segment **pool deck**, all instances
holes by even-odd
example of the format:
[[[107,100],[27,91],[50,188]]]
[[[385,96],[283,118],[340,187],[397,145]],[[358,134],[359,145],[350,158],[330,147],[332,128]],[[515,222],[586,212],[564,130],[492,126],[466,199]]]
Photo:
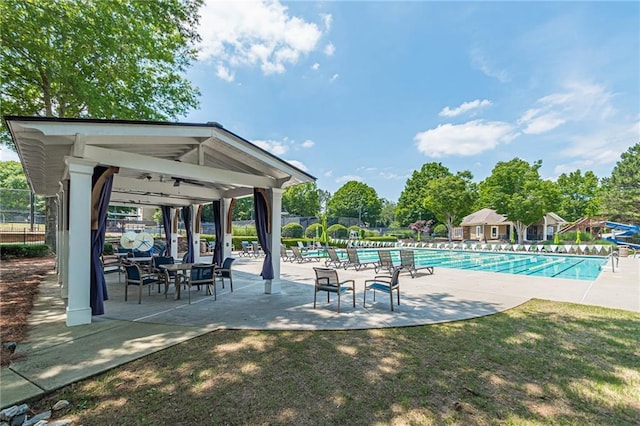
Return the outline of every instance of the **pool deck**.
[[[65,302],[60,297],[55,275],[51,274],[40,286],[41,292],[30,316],[30,334],[28,340],[18,345],[18,352],[26,355],[0,371],[0,408],[37,398],[51,391],[212,331],[226,329],[269,330],[345,330],[424,325],[468,319],[500,312],[513,308],[533,298],[600,306],[640,313],[640,258],[621,258],[614,273],[608,265],[595,281],[587,281],[525,276],[486,272],[437,268],[433,275],[420,274],[414,279],[403,273],[401,277],[401,304],[391,313],[387,295],[378,294],[375,304],[369,295],[366,308],[362,305],[364,280],[375,276],[374,268],[339,270],[340,279],[354,279],[356,283],[356,308],[351,306],[350,295],[342,298],[341,313],[337,314],[335,294],[328,305],[324,293],[318,293],[318,307],[313,309],[313,267],[322,263],[281,263],[280,294],[265,294],[263,282],[258,275],[264,258],[240,257],[234,264],[234,292],[218,287],[217,301],[193,288],[191,304],[154,292],[149,296],[145,291],[141,305],[137,304],[135,296],[124,302],[123,287],[115,273],[107,275],[110,300],[105,303],[106,315],[94,317],[91,325],[65,327]]]

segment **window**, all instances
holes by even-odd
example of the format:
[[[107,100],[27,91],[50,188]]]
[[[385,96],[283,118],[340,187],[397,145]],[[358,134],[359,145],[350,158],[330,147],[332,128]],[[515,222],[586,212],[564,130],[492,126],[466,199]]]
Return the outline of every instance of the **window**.
[[[479,238],[482,236],[482,227],[480,226],[476,226],[476,237]]]
[[[496,239],[498,236],[498,227],[496,226],[492,226],[491,229],[491,237],[492,239]]]

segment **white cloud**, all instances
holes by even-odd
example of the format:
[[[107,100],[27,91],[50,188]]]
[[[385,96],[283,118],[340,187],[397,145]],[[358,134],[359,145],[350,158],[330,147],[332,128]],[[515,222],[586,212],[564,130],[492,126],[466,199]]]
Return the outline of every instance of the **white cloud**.
[[[395,173],[383,171],[379,173],[380,177],[387,180],[395,180],[404,179],[407,177],[405,176],[399,175]]]
[[[490,77],[498,79],[500,82],[504,83],[510,81],[510,77],[507,71],[498,69],[493,66],[485,57],[483,53],[477,48],[475,48],[470,51],[472,65],[481,71],[486,75]]]
[[[482,100],[477,99],[473,101],[465,102],[458,107],[453,109],[446,107],[439,113],[440,116],[451,117],[457,116],[472,110],[489,106],[493,103],[486,99]]]
[[[331,83],[332,83],[339,78],[339,73],[338,75],[337,73],[333,75],[329,81]]]
[[[329,171],[324,172],[324,176],[327,177],[332,177],[333,175],[333,171],[331,170],[327,170]]]
[[[427,156],[437,158],[449,155],[470,156],[495,148],[500,144],[506,144],[513,140],[517,135],[514,131],[514,126],[505,122],[496,121],[488,122],[484,120],[476,120],[457,125],[449,124],[439,125],[437,128],[418,133],[414,138],[418,150]]]
[[[315,63],[310,67],[314,70],[318,70],[320,68],[320,64],[319,63]]]
[[[306,165],[299,161],[295,160],[286,160],[287,162],[301,170],[307,172],[308,170],[308,168],[306,166]]]
[[[324,53],[328,56],[332,56],[335,52],[335,46],[331,43],[330,43],[326,45],[324,49]]]
[[[314,146],[315,144],[315,142],[311,140],[306,140],[302,143],[302,147],[305,148],[310,148]]]
[[[288,151],[288,147],[281,143],[276,141],[268,140],[270,141],[258,140],[253,140],[252,143],[269,152],[277,156],[280,156]]]
[[[331,29],[332,23],[332,15],[330,14],[321,14],[321,18],[322,17],[325,29],[328,31]]]
[[[345,175],[335,179],[335,183],[340,183],[352,181],[356,181],[363,182],[364,180],[361,176],[353,175]]]
[[[221,79],[228,82],[233,82],[235,78],[235,73],[231,73],[229,69],[221,64],[217,66],[217,68],[216,75]]]
[[[522,132],[526,134],[539,134],[547,132],[569,122],[582,122],[586,124],[606,121],[616,112],[610,102],[614,95],[606,91],[604,86],[581,82],[572,81],[565,86],[565,91],[551,94],[540,98],[536,101],[536,107],[528,110],[518,119],[518,125],[523,127]]]
[[[233,75],[233,70],[240,67],[259,67],[264,74],[284,73],[287,66],[297,63],[300,57],[316,50],[323,33],[317,24],[289,14],[288,8],[277,1],[253,1],[225,2],[213,0],[208,0],[200,10],[201,14],[199,33],[202,38],[200,46],[200,59],[214,61],[226,71],[222,71],[219,67],[217,76],[228,81]],[[331,15],[321,15],[322,24],[327,32],[332,22]]]

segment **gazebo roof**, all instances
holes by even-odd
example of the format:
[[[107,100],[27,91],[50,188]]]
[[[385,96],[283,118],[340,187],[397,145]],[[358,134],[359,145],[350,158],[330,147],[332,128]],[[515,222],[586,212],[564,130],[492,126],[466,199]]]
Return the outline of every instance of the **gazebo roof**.
[[[469,215],[464,217],[461,222],[461,226],[464,226],[490,224],[494,225],[506,223],[507,219],[504,215],[498,214],[494,209],[484,208]]]
[[[185,123],[68,118],[5,116],[6,121],[32,190],[38,195],[53,196],[60,191],[60,183],[69,175],[64,157],[74,157],[105,166],[119,167],[119,172],[115,175],[111,198],[111,204],[132,205],[167,205],[180,206],[192,204],[204,204],[220,198],[235,198],[252,195],[254,187],[269,188],[282,188],[306,182],[313,182],[316,178],[226,129],[218,123]]]

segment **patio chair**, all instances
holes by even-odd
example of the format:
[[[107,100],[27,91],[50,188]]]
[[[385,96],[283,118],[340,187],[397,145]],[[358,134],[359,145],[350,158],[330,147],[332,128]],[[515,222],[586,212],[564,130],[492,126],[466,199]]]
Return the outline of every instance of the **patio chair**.
[[[294,257],[294,256],[288,254],[286,246],[283,244],[281,244],[280,252],[281,258],[284,262],[293,261]]]
[[[329,247],[326,250],[328,254],[328,258],[325,261],[325,266],[333,266],[336,268],[340,268],[345,266],[348,262],[348,260],[340,258],[334,248]]]
[[[179,276],[176,272],[172,271],[167,271],[159,266],[164,265],[175,264],[174,258],[170,256],[158,256],[153,259],[152,266],[152,272],[156,274],[160,282],[164,283],[165,289],[165,298],[167,297],[168,289],[172,278],[176,287],[180,285],[179,280]],[[160,286],[158,289],[160,290]]]
[[[303,255],[298,247],[292,245],[291,249],[293,253],[293,258],[292,262],[297,261],[298,263],[302,263],[306,262],[315,261],[319,262],[321,258],[321,256],[317,256]]]
[[[261,255],[261,251],[259,243],[257,241],[253,241],[251,245],[252,249],[251,251],[251,255],[255,257],[259,257]]]
[[[397,304],[400,305],[400,294],[399,275],[402,267],[395,269],[392,275],[378,275],[371,279],[365,281],[363,305],[366,309],[366,294],[368,290],[373,290],[374,294],[374,303],[375,301],[375,295],[376,291],[381,291],[389,294],[390,298],[390,305],[391,311],[394,311],[393,296],[393,292],[396,291],[397,295]]]
[[[188,293],[188,302],[190,305],[191,286],[197,286],[199,290],[201,286],[205,286],[207,295],[213,294],[211,292],[211,287],[213,287],[214,300],[217,300],[215,281],[215,265],[211,264],[194,264],[191,268],[189,276],[184,283],[186,284]]]
[[[219,278],[222,284],[222,288],[224,288],[224,279],[228,279],[230,283],[230,291],[233,292],[233,285],[231,265],[235,260],[235,258],[227,257],[223,262],[222,268],[215,268],[215,274],[217,278]]]
[[[355,307],[355,280],[350,280],[340,281],[336,270],[328,268],[314,267],[315,274],[316,274],[314,294],[314,310],[316,307],[317,293],[324,290],[327,294],[327,303],[330,303],[330,293],[336,293],[338,298],[337,312],[340,313],[340,308],[341,294],[349,291],[352,293],[353,301],[353,307]]]
[[[346,250],[348,258],[348,262],[345,264],[344,269],[346,270],[349,266],[353,266],[357,272],[360,268],[366,267],[368,265],[377,265],[377,262],[361,262],[356,248],[347,248]]]
[[[390,250],[378,250],[379,261],[374,268],[376,273],[380,272],[382,269],[386,269],[391,275],[395,268],[391,254]]]
[[[414,250],[400,250],[401,267],[409,272],[413,279],[419,270],[425,270],[429,274],[434,274],[434,267],[430,265],[417,266],[415,261]]]
[[[297,247],[301,253],[305,253],[308,249],[301,241],[297,241]]]
[[[138,286],[138,304],[141,304],[142,290],[143,286],[148,286],[149,291],[149,295],[151,295],[151,287],[158,282],[158,278],[156,274],[148,273],[142,273],[139,265],[134,263],[127,263],[123,264],[125,271],[125,303],[128,299],[128,286]]]
[[[241,256],[247,256],[247,257],[251,256],[250,246],[248,241],[242,241],[241,244],[241,252],[238,254]]]

